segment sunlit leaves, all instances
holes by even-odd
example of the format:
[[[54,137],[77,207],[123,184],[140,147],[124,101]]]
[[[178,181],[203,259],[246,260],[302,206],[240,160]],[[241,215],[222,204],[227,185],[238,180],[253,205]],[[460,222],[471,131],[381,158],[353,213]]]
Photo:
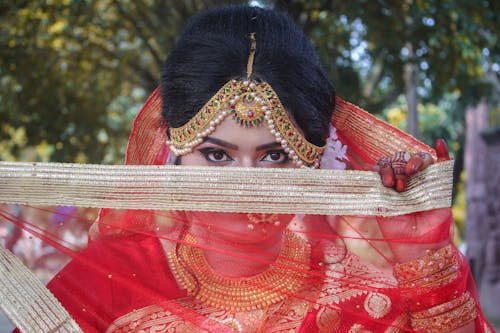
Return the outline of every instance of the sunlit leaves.
[[[78,161],[120,163],[133,116],[149,93],[157,86],[162,62],[189,16],[209,6],[231,2],[214,0],[180,1],[169,0],[117,1],[106,0],[96,1],[44,0],[0,5],[0,111],[2,122],[16,129],[23,128],[26,134],[25,147],[35,147],[45,141],[53,150],[49,158],[58,161]],[[419,66],[419,92],[424,104],[437,104],[446,93],[458,92],[463,103],[473,102],[489,92],[479,85],[487,71],[498,72],[500,67],[498,3],[492,1],[478,0],[459,2],[448,0],[366,1],[259,1],[286,7],[311,38],[341,96],[362,105],[373,112],[379,112],[396,101],[404,89],[402,73],[405,62],[416,62]],[[4,145],[0,149],[7,150],[13,158],[19,157],[21,149],[17,144]],[[0,128],[0,142],[12,140],[12,134]],[[410,42],[416,57],[409,57],[406,47]]]
[[[369,1],[347,1],[339,2],[294,0],[292,1],[275,1],[278,5],[289,10],[312,38],[324,59],[334,59],[327,63],[327,67],[337,85],[338,92],[343,96],[359,103],[374,112],[379,112],[392,103],[404,90],[403,72],[404,64],[408,62],[417,63],[420,69],[419,79],[421,87],[419,91],[420,97],[426,100],[438,101],[444,94],[458,89],[465,103],[473,103],[484,96],[474,87],[483,79],[485,66],[489,63],[500,63],[500,54],[496,41],[500,27],[500,22],[497,14],[500,9],[495,1],[474,0],[465,2],[447,0]],[[406,48],[409,43],[414,52],[410,55]],[[355,72],[350,71],[344,67],[354,68]],[[358,75],[359,79],[354,79],[351,75]],[[482,51],[487,50],[488,56]]]
[[[134,116],[148,95],[157,85],[163,61],[185,22],[192,14],[211,5],[228,1],[113,1],[109,0],[93,1],[45,0],[0,5],[0,45],[7,46],[0,48],[0,111],[2,122],[16,129],[23,128],[26,137],[23,148],[15,143],[10,132],[0,128],[0,159],[52,160],[69,162],[122,163],[128,134]]]

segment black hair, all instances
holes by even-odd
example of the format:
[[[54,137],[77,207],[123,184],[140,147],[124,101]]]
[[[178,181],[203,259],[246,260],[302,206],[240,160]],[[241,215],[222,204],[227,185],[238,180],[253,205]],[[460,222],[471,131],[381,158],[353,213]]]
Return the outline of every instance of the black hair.
[[[257,43],[252,78],[269,83],[277,93],[282,103],[302,130],[309,141],[317,145],[323,145],[328,136],[331,114],[334,107],[335,91],[322,68],[317,54],[310,41],[287,14],[269,9],[240,5],[212,9],[201,13],[193,17],[185,28],[168,57],[161,78],[161,90],[163,102],[163,116],[169,126],[179,127],[187,123],[224,84],[232,79],[241,79],[246,77],[246,68],[251,45],[249,35],[254,31]]]

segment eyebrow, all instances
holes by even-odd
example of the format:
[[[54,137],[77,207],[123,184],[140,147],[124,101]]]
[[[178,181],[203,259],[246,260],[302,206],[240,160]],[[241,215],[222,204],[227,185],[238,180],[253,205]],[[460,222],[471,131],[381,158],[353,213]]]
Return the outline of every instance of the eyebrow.
[[[217,138],[211,137],[206,137],[203,142],[207,142],[215,144],[224,147],[234,150],[238,150],[240,148],[236,145],[231,143]],[[268,149],[272,149],[276,148],[281,147],[281,144],[277,142],[271,142],[269,143],[268,143],[257,146],[255,150],[258,151]]]
[[[271,142],[266,144],[260,145],[256,147],[256,151],[264,150],[268,149],[272,149],[280,147],[281,149],[281,144],[277,142]]]
[[[236,145],[226,141],[219,139],[211,137],[207,137],[203,140],[206,142],[208,142],[224,147],[234,150],[236,150],[240,148]]]

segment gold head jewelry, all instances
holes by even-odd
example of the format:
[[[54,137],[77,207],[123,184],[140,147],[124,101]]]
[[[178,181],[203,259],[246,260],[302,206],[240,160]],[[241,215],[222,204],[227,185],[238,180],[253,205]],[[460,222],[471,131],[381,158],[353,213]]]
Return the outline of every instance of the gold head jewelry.
[[[250,79],[251,76],[253,71],[253,65],[256,48],[256,44],[255,33],[251,33],[250,36],[251,43],[250,47],[250,51],[249,56],[247,62],[247,79]]]
[[[250,33],[251,42],[249,57],[247,63],[247,80],[232,80],[226,83],[198,112],[193,118],[184,125],[178,128],[170,128],[167,143],[173,152],[178,156],[190,153],[194,147],[198,145],[215,130],[216,126],[222,122],[226,117],[231,115],[238,124],[244,127],[260,126],[265,121],[271,133],[275,136],[275,140],[281,145],[290,158],[297,166],[318,168],[320,159],[327,145],[320,147],[308,142],[294,125],[278,97],[276,93],[268,83],[255,81],[251,78],[256,47],[255,33]]]
[[[254,80],[231,80],[222,87],[201,109],[197,114],[184,125],[178,128],[170,128],[170,139],[166,142],[177,156],[190,153],[194,147],[203,142],[227,116],[231,116],[239,124],[244,127],[254,127],[266,122],[271,133],[275,136],[275,140],[281,145],[292,161],[299,166],[319,168],[319,161],[326,146],[317,146],[309,142],[305,138],[294,125],[272,87],[267,82],[258,82]]]

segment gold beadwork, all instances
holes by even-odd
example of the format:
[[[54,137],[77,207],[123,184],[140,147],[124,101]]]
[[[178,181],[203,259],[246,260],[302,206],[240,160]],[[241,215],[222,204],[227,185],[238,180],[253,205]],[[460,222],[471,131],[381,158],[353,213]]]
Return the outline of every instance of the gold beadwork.
[[[307,141],[292,122],[276,93],[268,83],[251,80],[242,81],[238,80],[231,80],[222,87],[201,109],[191,120],[181,127],[177,128],[170,128],[170,139],[166,142],[177,156],[190,153],[194,147],[202,143],[227,116],[231,115],[236,122],[242,126],[247,127],[258,126],[265,121],[270,131],[275,137],[276,142],[280,143],[292,161],[299,166],[319,168],[319,161],[327,145],[317,146]]]
[[[252,228],[248,228],[253,230],[253,226],[261,224],[271,224],[275,226],[279,226],[281,224],[277,214],[271,213],[272,214],[260,213],[246,213],[247,217],[250,223],[249,227],[251,224]]]
[[[169,252],[168,257],[169,263],[173,273],[180,286],[188,291],[189,295],[193,296],[204,304],[229,311],[247,311],[265,308],[285,299],[288,295],[296,293],[301,287],[307,276],[305,271],[309,270],[310,250],[309,246],[304,240],[290,232],[285,232],[282,248],[276,262],[263,272],[253,276],[237,278],[222,276],[211,269],[204,256],[203,250],[195,246],[185,245],[180,245],[177,258],[175,250]],[[184,240],[188,244],[196,244],[195,238],[188,234]]]

